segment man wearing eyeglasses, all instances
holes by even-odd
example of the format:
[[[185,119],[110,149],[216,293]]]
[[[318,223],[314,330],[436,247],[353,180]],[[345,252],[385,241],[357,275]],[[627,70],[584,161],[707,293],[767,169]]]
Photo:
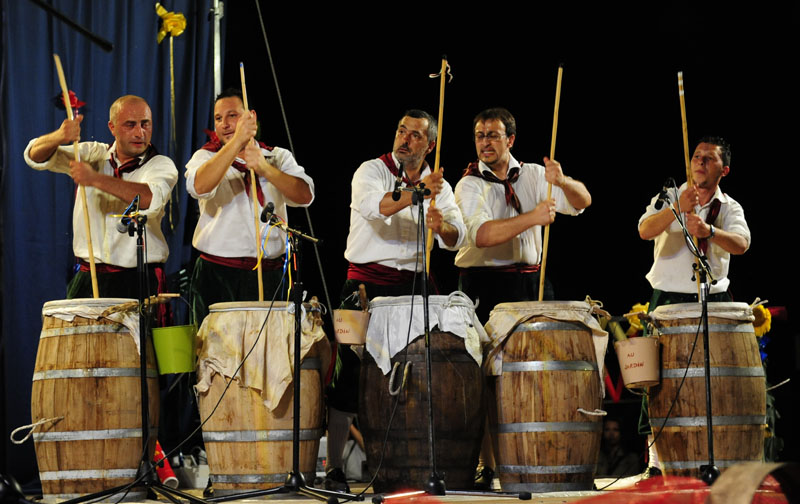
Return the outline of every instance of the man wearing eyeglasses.
[[[479,113],[473,121],[473,130],[478,160],[470,164],[456,187],[455,195],[467,228],[467,240],[456,256],[455,263],[460,269],[459,289],[480,303],[476,311],[480,321],[486,322],[490,312],[497,303],[533,300],[538,300],[539,264],[541,259],[542,239],[541,227],[553,222],[556,212],[575,216],[591,204],[591,196],[583,183],[564,175],[561,164],[544,156],[544,166],[531,163],[520,163],[510,153],[516,139],[516,124],[513,115],[505,108],[491,108]],[[553,299],[552,286],[546,283],[544,299]],[[547,198],[548,183],[553,184],[551,199]]]

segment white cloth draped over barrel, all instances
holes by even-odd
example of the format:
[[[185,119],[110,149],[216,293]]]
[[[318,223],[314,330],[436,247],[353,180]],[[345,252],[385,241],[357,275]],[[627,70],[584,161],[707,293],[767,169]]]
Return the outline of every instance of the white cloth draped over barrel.
[[[240,302],[236,303],[219,303],[210,306],[210,313],[203,322],[198,332],[197,392],[202,393],[208,391],[214,373],[219,373],[229,379],[234,378],[240,386],[249,387],[259,391],[266,407],[271,411],[277,407],[293,378],[294,340],[294,305],[283,302],[275,302],[264,330],[261,329],[269,311],[270,302]],[[301,341],[301,359],[305,357],[314,344],[326,337],[322,327],[315,324],[312,316],[303,305],[301,317],[302,334]],[[238,367],[257,340],[255,347],[237,373]]]
[[[47,302],[43,307],[42,314],[43,318],[49,316],[68,322],[72,322],[76,316],[96,320],[106,318],[127,328],[139,354],[140,354],[139,337],[139,324],[138,303],[136,299],[118,298],[87,298],[85,299],[75,299],[52,301]]]
[[[599,323],[593,316],[593,306],[587,303],[578,301],[544,301],[542,302],[526,302],[504,303],[499,304],[491,311],[489,320],[485,326],[490,342],[487,354],[485,370],[488,375],[497,376],[502,375],[503,355],[503,344],[507,337],[511,335],[517,326],[536,316],[543,316],[554,320],[581,323],[592,333],[598,369],[601,379],[604,371],[604,359],[608,342],[608,333],[602,329]]]
[[[376,297],[370,303],[370,320],[366,338],[366,349],[384,374],[391,372],[391,359],[408,345],[424,333],[423,297],[418,295],[413,297],[413,317],[412,313],[412,296],[384,297]],[[467,351],[480,367],[482,363],[481,345],[489,341],[485,331],[475,314],[473,302],[462,292],[456,291],[447,296],[441,295],[429,295],[429,327],[432,332],[435,326],[441,331],[450,333],[463,339]],[[409,319],[411,319],[411,328],[409,334]]]

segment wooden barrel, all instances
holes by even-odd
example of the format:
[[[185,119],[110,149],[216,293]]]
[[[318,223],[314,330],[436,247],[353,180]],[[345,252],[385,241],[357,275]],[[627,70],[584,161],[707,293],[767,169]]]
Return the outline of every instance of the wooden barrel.
[[[132,335],[128,328],[110,319],[94,315],[110,307],[135,300],[125,299],[74,299],[46,302],[43,308],[43,323],[33,377],[31,407],[33,421],[63,416],[64,420],[44,425],[33,435],[43,493],[60,498],[68,498],[128,484],[134,481],[142,457],[141,416],[140,354],[137,349],[138,334]],[[148,459],[152,459],[156,439],[159,393],[156,363],[151,343],[148,338],[147,367],[151,441],[148,447]],[[127,498],[143,498],[146,494],[141,488],[127,494]],[[70,322],[56,314],[75,314]]]
[[[659,306],[652,314],[659,328],[661,348],[661,386],[650,387],[649,406],[650,425],[656,438],[656,447],[659,460],[667,474],[700,477],[700,466],[708,463],[704,352],[699,302]],[[765,376],[752,323],[752,311],[746,303],[709,303],[709,342],[710,352],[713,432],[715,465],[721,469],[746,461],[762,461],[763,455],[766,402]]]
[[[272,488],[283,485],[293,463],[293,428],[294,386],[290,383],[274,410],[267,408],[259,390],[241,385],[238,377],[233,381],[214,372],[208,392],[198,394],[200,415],[203,420],[210,417],[203,427],[203,436],[215,495],[224,495],[243,491]],[[299,470],[310,485],[314,478],[323,422],[321,368],[323,359],[319,358],[328,342],[324,338],[308,352],[301,364],[301,389]],[[237,302],[212,304],[206,320],[214,324],[204,323],[199,332],[201,352],[210,327],[225,328],[226,333],[220,336],[228,338],[243,338],[244,342],[232,342],[231,348],[244,349],[243,353],[231,356],[239,361],[250,348],[247,343],[257,336],[261,326],[248,324],[245,320],[248,312],[258,312],[263,323],[269,309],[269,302]],[[269,316],[282,319],[282,339],[286,345],[293,345],[294,317],[286,303],[277,303]],[[266,366],[270,365],[270,359],[288,358],[288,346],[281,351],[275,349],[275,356],[267,356]],[[268,338],[263,332],[260,337],[261,342]],[[225,390],[228,381],[232,384]]]
[[[392,420],[395,398],[388,394],[390,376],[384,375],[368,352],[364,352],[360,380],[359,421],[365,443],[370,472],[374,474],[382,458],[382,464],[374,483],[375,492],[387,492],[410,488],[421,489],[430,476],[428,425],[429,421],[427,378],[424,337],[418,337],[407,347],[408,355],[403,350],[391,359],[391,364],[400,363],[394,388],[401,382],[406,361],[412,363],[406,385],[398,395],[399,402]],[[449,333],[433,332],[431,336],[432,395],[434,403],[434,428],[437,472],[445,478],[448,489],[472,489],[483,431],[485,412],[483,396],[484,383],[481,369],[465,349],[464,340]],[[391,423],[385,448],[383,442]]]
[[[591,412],[602,407],[601,388],[592,333],[584,324],[541,316],[534,316],[517,326],[504,342],[502,372],[496,381],[497,410],[496,429],[497,474],[503,490],[513,492],[543,492],[585,490],[591,489],[602,434],[602,417],[581,412],[578,408]],[[551,307],[548,311],[574,310],[576,305],[588,312],[589,304],[574,302],[543,302]],[[501,306],[519,305],[525,310],[543,303],[506,303]]]

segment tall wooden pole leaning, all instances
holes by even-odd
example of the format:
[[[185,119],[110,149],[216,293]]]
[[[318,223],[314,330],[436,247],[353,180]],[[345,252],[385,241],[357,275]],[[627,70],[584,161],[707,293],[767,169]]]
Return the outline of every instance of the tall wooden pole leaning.
[[[678,71],[678,82],[682,124],[682,130],[684,151],[686,175],[687,179],[687,188],[693,187],[694,185],[691,169],[691,163],[688,138],[688,130],[686,114],[683,77],[682,71]],[[700,299],[700,277],[696,275],[698,300]],[[698,245],[698,240],[696,236],[692,238],[696,248]],[[693,209],[681,209],[689,213],[693,213]],[[699,265],[699,260],[696,259],[695,263]]]
[[[448,66],[447,57],[443,55],[440,73],[440,96],[438,116],[437,135],[437,140],[435,154],[434,169],[434,173],[438,172],[440,168],[440,160],[442,133],[443,114],[445,87]],[[433,245],[433,231],[429,228],[427,232],[426,251],[426,270],[430,276],[430,258]],[[435,208],[435,196],[431,198],[430,208]]]
[[[551,140],[550,159],[554,160],[557,131],[561,86],[563,70],[563,66],[559,66],[558,71],[553,123]],[[546,264],[549,239],[550,225],[545,226],[543,241],[538,298],[539,301],[543,301]],[[547,199],[551,199],[552,188],[552,184],[548,183]]]
[[[87,238],[88,251],[93,298],[99,298],[99,292],[91,232],[91,227],[89,218],[87,200],[84,186],[79,183],[79,196],[82,202],[84,209],[84,221]],[[73,119],[73,113],[67,85],[60,58],[57,54],[53,54],[59,81],[62,91],[63,99],[69,121]],[[74,156],[75,161],[80,162],[79,143],[76,139],[73,144]]]
[[[264,301],[264,295],[262,269],[260,249],[261,245],[260,236],[260,231],[258,222],[259,218],[259,204],[257,194],[257,189],[255,171],[253,167],[249,168],[251,188],[251,194],[253,201],[253,206],[254,224],[256,243],[257,274],[258,280],[258,285],[259,301]],[[248,103],[245,80],[245,75],[243,62],[240,62],[240,72],[242,91],[243,104],[246,114],[250,114]]]

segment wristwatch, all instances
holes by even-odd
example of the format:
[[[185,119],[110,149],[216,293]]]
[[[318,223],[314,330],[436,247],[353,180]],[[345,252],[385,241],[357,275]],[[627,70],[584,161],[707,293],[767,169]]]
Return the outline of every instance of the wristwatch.
[[[715,235],[715,226],[714,228],[713,224],[709,224],[710,229],[710,233],[707,239],[710,239],[714,237]]]

